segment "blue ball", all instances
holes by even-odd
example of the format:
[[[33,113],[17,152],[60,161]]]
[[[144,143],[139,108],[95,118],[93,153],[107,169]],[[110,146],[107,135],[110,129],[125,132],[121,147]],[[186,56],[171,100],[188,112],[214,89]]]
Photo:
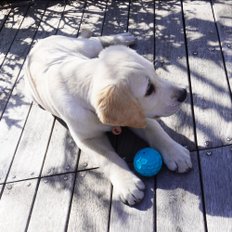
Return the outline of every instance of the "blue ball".
[[[162,166],[162,158],[160,153],[156,150],[152,148],[146,148],[139,150],[136,154],[133,162],[136,172],[142,176],[149,177],[156,175],[160,170]]]

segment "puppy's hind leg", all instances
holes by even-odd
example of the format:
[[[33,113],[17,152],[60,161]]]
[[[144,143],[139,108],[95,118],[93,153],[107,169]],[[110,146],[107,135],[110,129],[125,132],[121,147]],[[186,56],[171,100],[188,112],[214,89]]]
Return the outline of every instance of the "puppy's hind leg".
[[[127,32],[126,33],[122,33],[114,35],[105,36],[99,37],[100,42],[101,42],[103,47],[106,47],[112,45],[127,45],[125,46],[133,45],[135,42],[135,37],[131,34]]]

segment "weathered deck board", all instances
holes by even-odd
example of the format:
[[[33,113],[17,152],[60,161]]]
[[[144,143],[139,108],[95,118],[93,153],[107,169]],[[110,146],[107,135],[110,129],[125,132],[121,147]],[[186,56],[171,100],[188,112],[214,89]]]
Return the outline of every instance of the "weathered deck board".
[[[216,20],[222,49],[225,61],[226,68],[229,80],[231,91],[232,89],[232,19],[231,15],[232,9],[232,0],[222,1],[224,0],[213,0],[213,8]]]
[[[28,227],[28,231],[34,232],[39,230],[40,232],[44,231],[45,232],[51,232],[55,231],[57,232],[61,232],[65,231],[70,202],[71,200],[72,191],[74,180],[74,174],[65,174],[67,175],[62,175],[49,177],[41,179],[36,197],[32,211]]]
[[[83,13],[85,6],[85,1],[72,1],[74,2],[67,3],[64,10],[61,20],[59,24],[59,29],[57,33],[57,34],[72,37],[76,37],[80,26],[80,23],[82,19]]]
[[[134,207],[127,206],[117,199],[113,192],[111,211],[110,226],[110,232],[126,232],[130,231],[137,232],[154,232],[155,218],[154,206],[155,202],[154,183],[153,177],[150,179],[143,179],[146,186],[145,199],[140,203]]]
[[[82,21],[80,29],[87,29],[93,32],[94,36],[100,36],[102,31],[103,25],[104,15],[107,5],[107,1],[99,0],[95,0],[97,1],[87,1],[86,4]]]
[[[15,25],[10,28],[10,22],[13,21],[13,17],[12,14],[8,20],[12,20],[9,22],[6,21],[6,24],[0,35],[4,36],[3,37],[3,45],[1,41],[1,43],[4,47],[3,50],[8,47],[9,51],[6,52],[6,56],[4,61],[1,67],[1,78],[0,82],[1,88],[0,112],[1,116],[6,104],[19,72],[22,67],[23,60],[24,60],[29,46],[30,48],[31,37],[33,37],[34,31],[36,27],[35,22],[40,20],[33,20],[32,15],[38,18],[41,13],[39,10],[29,9],[27,16],[23,21],[23,16],[20,14],[25,13],[25,8],[19,8],[18,11],[22,10],[23,13],[19,13],[20,17],[16,14],[15,20],[18,20],[17,27]],[[6,109],[4,115],[0,124],[1,131],[0,138],[5,137],[5,134],[8,132],[9,137],[5,139],[1,139],[2,152],[1,159],[1,168],[0,181],[3,181],[4,179],[13,155],[21,131],[23,127],[24,121],[27,114],[25,109],[28,108],[28,102],[21,94],[17,93],[21,87],[21,84],[18,83],[19,87],[14,91]],[[18,29],[20,24],[20,29],[18,33],[13,30],[13,35],[17,37],[12,41],[14,37],[8,35],[5,30]],[[42,8],[45,6],[42,3],[40,6]],[[8,39],[8,42],[4,42],[4,41]],[[12,43],[10,47],[8,43]]]
[[[1,151],[3,155],[0,156],[0,182],[4,182],[5,179],[16,149],[23,129],[25,121],[30,109],[30,101],[24,97],[24,85],[22,82],[23,72],[21,71],[19,80],[18,80],[16,85],[10,98],[1,121],[0,122],[0,141],[2,149]],[[55,28],[58,26],[59,20],[64,7],[55,5],[50,5],[52,6],[47,7],[35,37],[35,40],[33,41],[41,39],[56,32]],[[43,114],[42,110],[38,111]],[[5,135],[9,135],[6,137]]]
[[[30,107],[30,103],[23,94],[23,90],[24,86],[21,78],[15,87],[6,109],[2,118],[0,122],[0,145],[1,149],[0,162],[0,183],[4,182],[8,172],[10,166],[14,156],[15,151],[23,129]]]
[[[68,227],[68,231],[72,232],[77,231],[94,231],[98,232],[107,231],[108,225],[109,211],[110,205],[111,191],[111,187],[110,183],[103,178],[97,173],[93,171],[84,171],[82,172],[78,172],[76,180],[71,209],[69,222]]]
[[[151,61],[155,60],[154,59],[154,8],[153,1],[149,0],[144,1],[140,0],[138,1],[131,1],[130,8],[129,22],[128,31],[135,35],[136,39],[136,43],[133,47],[137,52],[145,57]]]
[[[33,41],[33,38],[37,30],[44,12],[44,10],[47,4],[43,1],[38,1],[39,5],[39,8],[30,7],[18,30],[18,32],[14,39],[1,67],[0,72],[1,79],[0,80],[0,84],[2,91],[0,99],[0,118],[5,108],[14,86],[17,80],[19,74],[22,68],[24,61]]]
[[[58,29],[57,29],[61,20],[61,19],[64,9],[65,6],[56,2],[50,1],[43,18],[39,28],[36,35],[34,42],[36,42],[39,40],[55,34],[56,34]]]
[[[182,15],[181,2],[176,0],[168,1],[169,2],[161,1],[155,2],[155,19],[156,25],[155,34],[155,66],[157,74],[161,77],[167,79],[181,87],[187,89],[190,93],[189,85],[187,67],[184,32],[183,29]],[[182,109],[172,116],[162,119],[162,125],[167,132],[181,144],[188,147],[191,151],[196,149],[194,137],[194,132],[191,105],[191,97],[190,94],[181,108]]]
[[[48,150],[46,156],[45,162],[43,167],[42,176],[52,175],[60,173],[71,172],[75,172],[76,170],[77,161],[78,157],[78,149],[75,143],[69,133],[67,129],[57,121],[56,121],[54,126],[49,144]]]
[[[2,29],[7,18],[11,10],[11,8],[4,8],[6,9],[1,9],[0,20],[0,32],[1,30]]]
[[[220,146],[228,143],[227,138],[231,132],[227,129],[232,127],[232,113],[231,115],[232,106],[225,74],[222,62],[222,58],[217,35],[210,3],[206,1],[183,1],[187,39],[189,62],[193,96],[194,109],[198,146],[201,147],[211,147]]]
[[[54,34],[58,25],[64,6],[56,5],[52,5],[47,8],[34,40],[38,40],[50,35]],[[22,96],[24,85],[19,85],[21,86],[16,85],[16,91],[15,95],[12,95],[6,108],[6,112],[3,116],[3,121],[5,116],[7,120],[0,122],[0,128],[2,123],[3,128],[10,129],[4,124],[8,121],[11,122],[12,118],[7,118],[7,114],[8,110],[14,112],[9,115],[12,116],[15,114],[16,119],[21,119],[22,115],[24,118],[28,113],[30,109],[30,105],[26,99],[25,101]],[[3,175],[3,179],[10,165],[14,152],[9,144],[8,149],[10,148],[10,156],[7,150],[2,158],[3,160],[4,164],[3,171],[4,169]],[[20,128],[22,131],[25,118],[20,121],[15,121],[19,124],[19,128],[13,128],[12,136],[14,136],[13,140],[16,144],[21,134]],[[37,113],[35,115],[39,121],[40,116],[47,120],[51,119],[51,115],[49,113],[45,112],[41,109],[37,108]],[[26,173],[29,174],[26,170],[30,170],[34,174],[29,177],[33,177],[36,172],[38,173],[41,167],[37,167],[36,171],[31,170],[32,165],[31,165],[30,155],[28,158],[30,162],[25,162],[24,166]],[[37,134],[43,133],[43,127],[37,127]],[[20,159],[21,155],[19,151],[16,155],[20,158],[15,159],[20,162],[24,161]],[[16,101],[16,110],[11,108],[15,105],[11,105],[12,101]],[[41,141],[46,144],[49,141],[45,141],[49,138],[41,138]],[[38,142],[32,139],[30,146]],[[40,123],[44,124],[49,129],[49,124],[45,124],[41,121]],[[6,140],[7,143],[11,144],[12,140]],[[50,120],[50,125],[51,127],[54,120]],[[14,173],[10,178],[16,176],[15,179],[18,177]],[[15,161],[13,166],[19,167]],[[14,131],[16,132],[18,137],[15,137]],[[26,149],[30,150],[30,147],[27,147],[22,150]],[[30,118],[31,121],[33,125],[33,118]],[[44,154],[40,154],[40,156],[44,157]],[[23,81],[20,79],[23,77],[20,77],[19,81]],[[19,170],[23,173],[22,169]],[[24,146],[24,144],[18,146]],[[14,149],[18,145],[15,145]],[[4,134],[1,135],[4,136]],[[36,156],[33,157],[36,158]],[[41,157],[38,158],[41,159]]]
[[[1,31],[0,36],[0,47],[1,51],[0,56],[0,68],[2,64],[2,61],[3,63],[5,57],[8,52],[8,51],[11,46],[12,42],[14,39],[22,22],[27,11],[28,7],[20,7],[12,9]]]
[[[102,33],[103,35],[107,35],[121,33],[126,31],[127,29],[128,12],[129,6],[129,1],[110,0],[108,3],[108,6],[104,22],[104,25]]]
[[[202,194],[200,184],[200,180],[198,163],[197,158],[197,152],[191,153],[193,164],[194,169],[187,174],[176,174],[165,169],[157,176],[157,180],[156,201],[157,206],[156,210],[157,216],[157,231],[163,231],[167,232],[178,231],[205,231],[204,220],[204,209],[202,199]]]
[[[24,85],[22,81],[23,72],[21,71],[19,75],[20,76],[17,82],[4,112],[4,114],[0,123],[0,141],[2,149],[1,150],[2,154],[0,157],[0,182],[4,182],[9,168],[19,141],[28,113],[30,109],[30,102],[24,95]],[[42,19],[42,22],[39,28],[39,33],[37,33],[35,39],[42,38],[50,34],[46,32],[57,26],[58,22],[55,24],[48,25],[49,21],[49,17],[53,17],[52,9],[57,9],[50,5],[47,9]],[[2,30],[0,34],[2,36]],[[7,133],[7,137],[5,136]],[[15,75],[16,73],[12,74]]]
[[[232,161],[232,146],[213,149],[200,152],[200,156],[202,169],[202,174],[204,190],[205,205],[206,211],[207,226],[209,232],[220,231],[232,231],[232,169],[231,165]]]
[[[51,114],[47,112],[42,110],[37,106],[33,105],[28,119],[26,124],[17,150],[15,156],[14,161],[11,167],[7,181],[12,181],[25,179],[34,177],[38,177],[40,174],[42,165],[46,151],[48,143],[52,128],[53,121],[54,119]]]
[[[25,230],[30,211],[31,205],[33,198],[37,182],[37,180],[28,180],[26,181],[22,181],[10,184],[7,184],[5,187],[4,193],[1,199],[0,204],[0,231],[10,232],[14,231],[15,232],[20,232]]]

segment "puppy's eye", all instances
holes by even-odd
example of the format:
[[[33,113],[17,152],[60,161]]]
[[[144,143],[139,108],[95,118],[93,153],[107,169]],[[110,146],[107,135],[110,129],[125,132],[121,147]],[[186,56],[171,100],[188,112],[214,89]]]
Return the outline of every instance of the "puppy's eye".
[[[150,82],[149,82],[146,92],[145,96],[150,96],[153,92],[154,94],[155,89],[153,84]]]

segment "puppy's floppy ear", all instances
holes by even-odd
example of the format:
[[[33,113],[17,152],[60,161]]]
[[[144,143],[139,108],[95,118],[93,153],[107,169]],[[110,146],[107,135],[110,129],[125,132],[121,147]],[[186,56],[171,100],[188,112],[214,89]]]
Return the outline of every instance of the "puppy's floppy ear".
[[[101,90],[97,97],[97,114],[99,118],[102,123],[110,125],[125,126],[137,128],[145,128],[146,124],[145,116],[141,107],[139,103],[132,95],[130,90],[126,87],[122,85],[120,86],[114,85],[110,85]]]

